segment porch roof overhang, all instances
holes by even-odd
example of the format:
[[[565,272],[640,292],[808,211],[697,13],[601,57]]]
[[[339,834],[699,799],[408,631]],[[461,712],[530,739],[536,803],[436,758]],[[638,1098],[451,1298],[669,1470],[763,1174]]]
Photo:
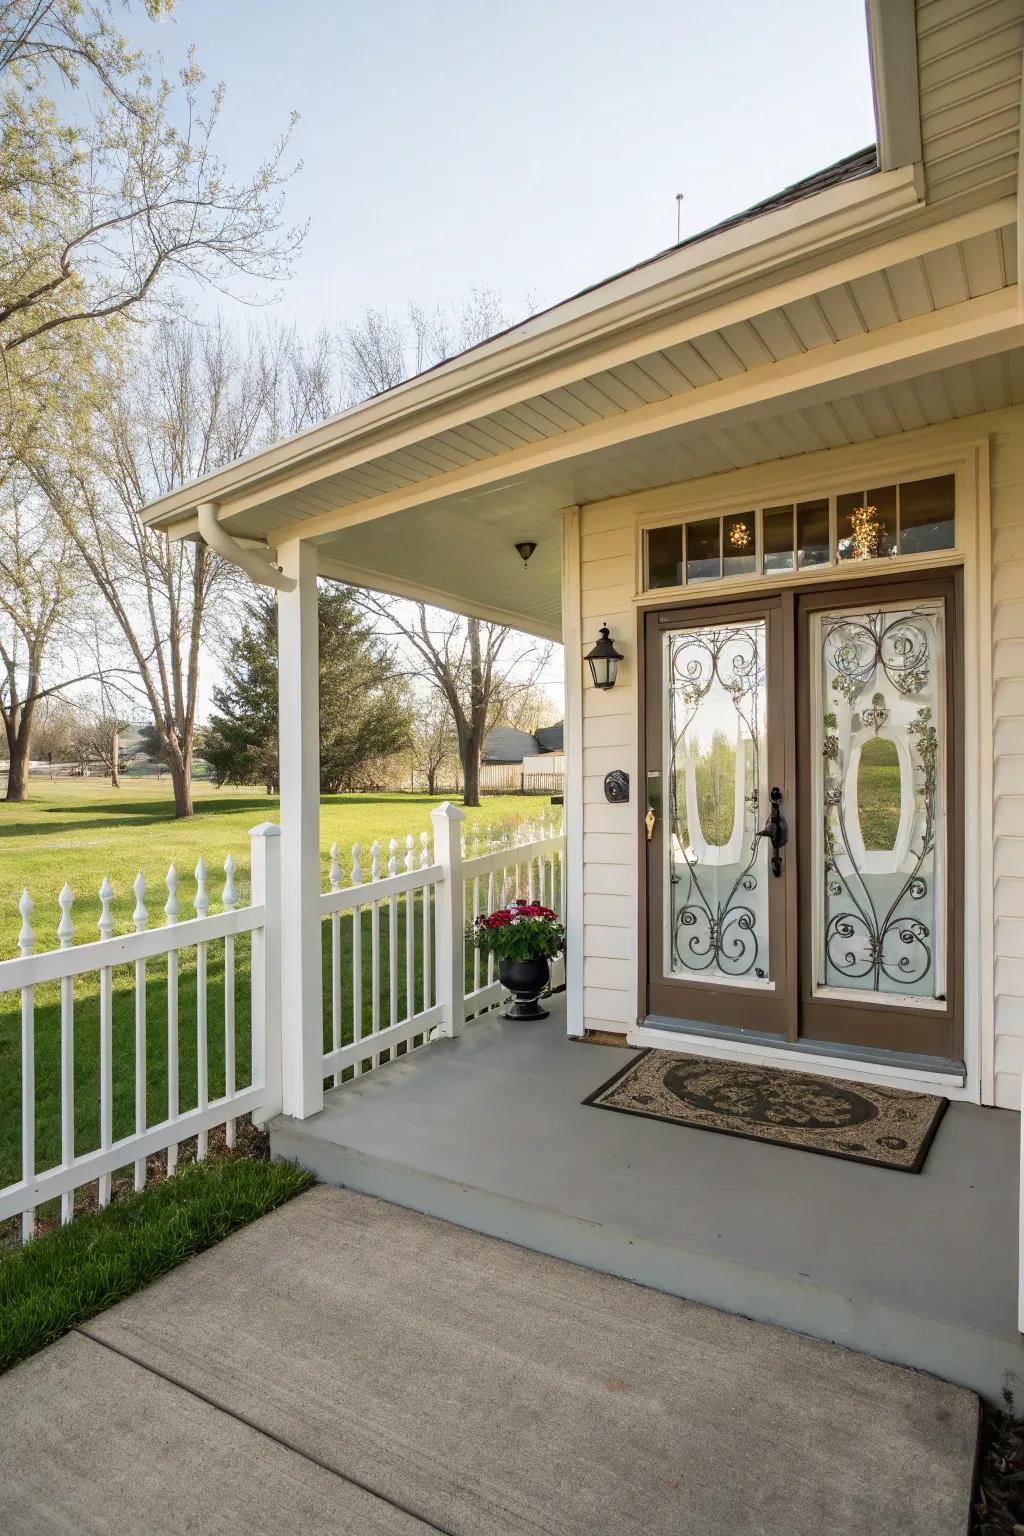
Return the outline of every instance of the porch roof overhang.
[[[552,639],[561,636],[561,511],[567,507],[875,437],[1024,400],[1024,339],[1017,268],[1018,200],[1003,182],[931,201],[924,196],[928,159],[893,164],[919,150],[920,116],[892,86],[917,46],[923,80],[931,44],[911,37],[906,5],[870,11],[881,161],[862,154],[701,237],[694,238],[319,426],[168,495],[144,510],[145,521],[178,537],[197,536],[199,505],[211,503],[224,532],[274,552],[297,539],[314,544],[320,574],[507,623]],[[538,545],[526,568],[513,547],[525,539]]]

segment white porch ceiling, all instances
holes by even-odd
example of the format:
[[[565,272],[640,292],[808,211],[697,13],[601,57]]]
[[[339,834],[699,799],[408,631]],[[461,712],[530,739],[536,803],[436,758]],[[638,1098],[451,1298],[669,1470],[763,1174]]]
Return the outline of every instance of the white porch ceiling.
[[[833,448],[862,443],[1024,402],[1024,349],[1020,348],[866,390],[842,394],[819,404],[766,415],[715,430],[676,429],[645,438],[643,442],[599,451],[507,482],[353,526],[325,539],[320,546],[322,569],[366,585],[382,584],[395,591],[431,588],[454,607],[505,616],[518,626],[556,639],[560,632],[561,509]],[[525,538],[537,542],[538,549],[525,569],[513,546]]]
[[[589,425],[622,417],[658,402],[688,398],[698,403],[702,392],[756,370],[887,329],[997,292],[1016,282],[1016,229],[1011,222],[738,321],[532,396],[354,468],[323,476],[307,486],[268,498],[225,521],[232,532],[279,541],[291,525],[437,479],[451,471],[496,460],[530,443],[568,441]],[[581,463],[552,477],[552,483],[577,489],[583,501],[617,494],[626,487],[620,470],[608,470],[609,479],[587,475]],[[836,433],[824,414],[778,429],[792,453],[827,446]],[[635,462],[625,477],[633,490],[639,455],[658,454],[651,437],[645,435],[624,458]],[[384,529],[364,538],[371,543],[394,536]],[[723,469],[735,452],[722,438]],[[711,433],[711,448],[722,434]],[[335,540],[323,540],[324,553]]]

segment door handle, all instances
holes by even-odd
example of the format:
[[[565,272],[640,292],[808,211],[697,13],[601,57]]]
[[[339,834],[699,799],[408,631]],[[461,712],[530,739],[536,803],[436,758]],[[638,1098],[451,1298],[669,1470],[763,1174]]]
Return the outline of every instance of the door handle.
[[[772,871],[777,878],[782,874],[781,848],[788,842],[788,829],[786,820],[781,811],[782,792],[780,787],[774,785],[770,791],[771,808],[765,826],[755,836],[760,837],[767,837],[771,843],[773,851],[770,862]]]
[[[649,808],[644,819],[646,830],[647,841],[651,842],[656,822],[656,814],[653,808]]]

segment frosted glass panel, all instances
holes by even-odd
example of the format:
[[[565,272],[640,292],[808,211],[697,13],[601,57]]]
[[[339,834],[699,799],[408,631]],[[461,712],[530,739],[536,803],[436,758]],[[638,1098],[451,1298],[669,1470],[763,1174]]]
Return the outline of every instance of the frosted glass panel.
[[[852,988],[891,998],[942,998],[945,991],[944,610],[938,601],[908,606],[825,613],[816,624],[820,683],[819,706],[813,713],[817,770],[814,862],[817,885],[817,985],[832,988]]]
[[[758,807],[768,804],[765,784],[766,624],[760,620],[723,627],[709,626],[666,636],[667,722],[664,775],[669,823],[666,914],[666,974],[712,979],[752,980],[768,978],[767,854],[765,841],[755,836],[765,817]]]

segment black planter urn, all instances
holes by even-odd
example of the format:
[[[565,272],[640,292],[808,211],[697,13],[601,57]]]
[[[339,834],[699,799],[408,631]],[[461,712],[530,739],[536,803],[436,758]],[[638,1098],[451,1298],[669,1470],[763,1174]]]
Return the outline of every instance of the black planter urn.
[[[500,959],[498,967],[499,982],[513,995],[501,1016],[508,1019],[525,1020],[545,1018],[549,1016],[546,1010],[539,1007],[538,1000],[548,985],[550,978],[550,967],[547,957],[537,957],[526,960]]]

